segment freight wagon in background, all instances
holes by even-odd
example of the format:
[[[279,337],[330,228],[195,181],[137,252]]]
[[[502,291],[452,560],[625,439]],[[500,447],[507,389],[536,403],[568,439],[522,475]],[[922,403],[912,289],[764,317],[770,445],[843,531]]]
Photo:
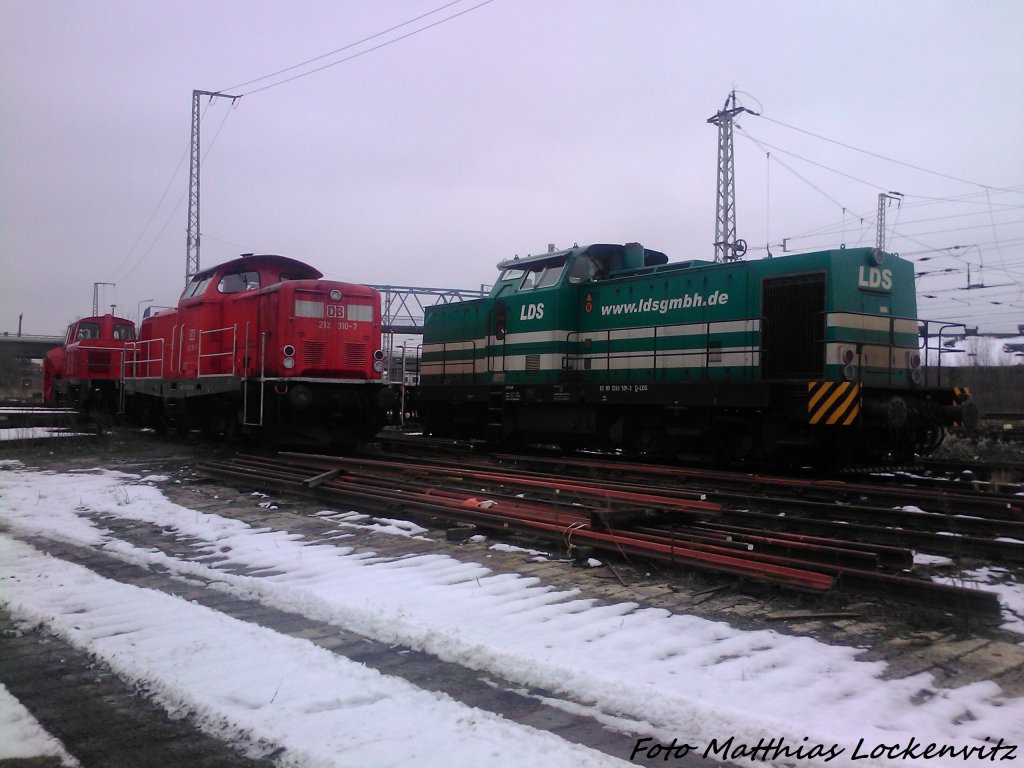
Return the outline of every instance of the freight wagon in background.
[[[751,261],[720,263],[694,260],[669,264],[666,254],[633,244],[581,246],[499,263],[500,275],[488,298],[426,309],[418,409],[430,434],[625,450],[675,457],[726,460],[752,458],[846,465],[865,462],[903,461],[936,448],[947,428],[972,418],[968,392],[927,383],[919,334],[913,264],[871,248],[832,250]]]

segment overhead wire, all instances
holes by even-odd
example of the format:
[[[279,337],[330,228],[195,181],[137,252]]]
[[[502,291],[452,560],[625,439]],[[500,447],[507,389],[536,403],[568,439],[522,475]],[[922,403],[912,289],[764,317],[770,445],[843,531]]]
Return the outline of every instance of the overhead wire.
[[[246,96],[265,91],[297,80],[349,61],[404,40],[476,10],[495,1],[493,0],[484,0],[478,4],[463,10],[420,28],[338,60],[267,85],[244,92],[239,97]]]
[[[478,4],[401,36],[342,59],[265,86],[247,91],[231,101],[234,108],[238,98],[273,88],[354,59],[438,26],[494,2],[494,0],[484,0]],[[218,92],[237,89],[281,75],[370,41],[444,10],[463,1],[453,0],[432,10],[332,51],[266,75],[249,80]],[[138,238],[114,271],[119,272],[129,260],[150,227],[183,165],[184,159],[188,154],[187,148]],[[119,279],[126,277],[134,271],[145,257],[151,252],[183,202],[186,195],[182,195],[168,219],[160,229],[151,245]],[[225,116],[207,150],[204,159],[209,153],[226,120]],[[200,117],[202,123],[210,106],[209,102]]]
[[[257,77],[221,90],[222,92],[231,91],[278,76],[329,57],[375,39],[441,11],[459,3],[463,0],[453,0],[446,4],[377,33],[373,34],[329,52],[263,76]]]
[[[187,189],[179,198],[175,206],[170,213],[160,230],[153,239],[149,247],[133,264],[127,271],[120,275],[119,279],[124,279],[134,272],[143,261],[152,251],[155,247],[175,216],[177,215],[188,193]],[[227,119],[233,109],[233,104],[225,113],[211,141],[201,159],[205,161],[216,142]]]
[[[936,176],[986,189],[998,189],[1002,191],[1011,191],[1006,188],[1000,188],[933,170],[917,165],[886,156],[826,137],[804,129],[767,117],[763,113],[754,115],[767,121],[829,143],[873,157]]]
[[[163,192],[135,241],[113,272],[115,280],[121,279],[133,270],[120,276],[117,275],[131,257],[142,241],[157,215],[183,166],[185,158],[189,156],[189,147],[186,146]],[[211,105],[209,101],[200,116],[201,121]],[[165,224],[158,235],[162,233],[166,226]],[[147,255],[152,247],[146,251]]]

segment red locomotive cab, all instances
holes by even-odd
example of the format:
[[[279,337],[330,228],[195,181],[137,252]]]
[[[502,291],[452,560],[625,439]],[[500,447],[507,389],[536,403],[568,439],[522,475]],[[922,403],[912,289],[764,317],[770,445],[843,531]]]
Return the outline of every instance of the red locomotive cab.
[[[68,328],[63,347],[51,350],[44,363],[44,396],[51,402],[66,402],[82,406],[112,406],[111,398],[118,392],[135,343],[135,327],[131,320],[108,314],[101,316],[87,317],[72,323]]]
[[[171,374],[185,378],[216,376],[272,377],[370,381],[382,379],[379,371],[374,370],[375,354],[379,355],[381,323],[379,294],[367,286],[321,280],[322,274],[311,266],[289,258],[270,255],[248,255],[196,274],[186,287],[179,302],[174,327],[161,333],[165,346],[177,350],[170,363]]]
[[[143,323],[136,361],[128,378],[129,408],[142,422],[176,429],[183,434],[196,427],[214,435],[261,430],[279,440],[348,445],[371,438],[384,422],[378,398],[384,390],[382,371],[380,294],[368,286],[323,280],[321,272],[306,264],[283,256],[249,254],[195,274],[188,282],[175,309],[158,313]]]

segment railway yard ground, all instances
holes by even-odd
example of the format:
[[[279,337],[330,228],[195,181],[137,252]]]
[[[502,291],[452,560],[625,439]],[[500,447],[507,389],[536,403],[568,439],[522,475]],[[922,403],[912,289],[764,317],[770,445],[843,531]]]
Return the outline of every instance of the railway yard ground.
[[[1012,460],[990,478],[954,476],[938,481],[946,526],[928,519],[936,488],[881,476],[823,486],[808,479],[798,495],[764,477],[747,487],[696,469],[668,494],[694,522],[672,529],[670,551],[658,555],[667,529],[646,523],[629,537],[583,541],[587,489],[568,475],[575,460],[588,466],[587,483],[599,483],[607,516],[670,503],[644,496],[597,458],[509,460],[500,478],[471,458],[370,456],[349,461],[278,454],[118,429],[99,439],[20,444],[0,452],[0,765],[165,766],[442,766],[627,765],[932,766],[1024,761],[1024,571],[1023,498]],[[559,496],[557,535],[545,538],[532,529]],[[891,538],[892,545],[837,538],[836,527]],[[861,574],[865,558],[889,575],[875,580]],[[882,508],[911,517],[864,521]],[[788,522],[766,535],[764,516]],[[344,476],[358,479],[364,498],[346,486]],[[980,590],[996,596],[986,603],[969,595]],[[822,519],[829,505],[845,516]],[[639,481],[653,493],[654,474]]]

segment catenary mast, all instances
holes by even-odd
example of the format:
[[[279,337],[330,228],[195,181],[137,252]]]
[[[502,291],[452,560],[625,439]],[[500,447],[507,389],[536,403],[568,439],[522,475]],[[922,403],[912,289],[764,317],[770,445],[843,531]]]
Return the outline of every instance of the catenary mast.
[[[716,211],[715,262],[736,261],[746,253],[746,241],[736,238],[734,158],[733,153],[733,122],[736,116],[744,112],[754,115],[759,114],[747,108],[736,106],[736,94],[734,89],[727,98],[723,108],[706,122],[718,126],[718,169]]]

